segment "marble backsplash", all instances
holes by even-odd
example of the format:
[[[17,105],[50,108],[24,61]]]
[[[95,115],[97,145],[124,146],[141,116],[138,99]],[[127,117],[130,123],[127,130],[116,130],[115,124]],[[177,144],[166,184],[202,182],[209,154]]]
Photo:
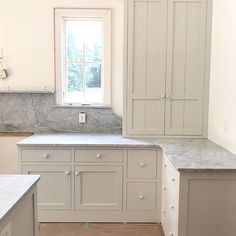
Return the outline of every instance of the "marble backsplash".
[[[113,112],[111,108],[100,108],[66,107],[59,107],[54,105],[54,94],[46,93],[0,93],[0,132],[33,132],[37,133],[46,132],[68,132],[91,133],[121,133],[122,129],[122,119]],[[79,124],[79,112],[87,112],[87,122],[84,124]]]

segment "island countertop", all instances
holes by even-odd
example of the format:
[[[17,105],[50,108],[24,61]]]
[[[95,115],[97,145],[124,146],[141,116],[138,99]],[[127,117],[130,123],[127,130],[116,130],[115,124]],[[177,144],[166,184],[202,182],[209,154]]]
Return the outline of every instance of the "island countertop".
[[[236,170],[236,156],[218,145],[206,139],[191,139],[187,138],[185,139],[181,138],[169,139],[151,139],[125,138],[118,134],[41,134],[39,135],[34,135],[23,140],[18,143],[18,146],[23,148],[26,147],[89,147],[93,148],[96,147],[125,148],[131,148],[160,147],[165,155],[169,158],[175,168],[179,171],[186,171],[190,170],[194,171],[203,170]]]
[[[16,205],[31,189],[37,182],[39,180],[40,176],[36,175],[0,175],[0,223],[4,220],[7,215],[13,210]]]

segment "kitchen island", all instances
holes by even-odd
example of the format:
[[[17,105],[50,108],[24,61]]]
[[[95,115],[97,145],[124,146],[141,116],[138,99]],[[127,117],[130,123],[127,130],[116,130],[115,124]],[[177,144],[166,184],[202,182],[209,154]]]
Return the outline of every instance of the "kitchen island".
[[[38,236],[37,217],[37,195],[36,186],[38,181],[40,177],[37,175],[25,176],[27,175],[0,175],[0,236]]]

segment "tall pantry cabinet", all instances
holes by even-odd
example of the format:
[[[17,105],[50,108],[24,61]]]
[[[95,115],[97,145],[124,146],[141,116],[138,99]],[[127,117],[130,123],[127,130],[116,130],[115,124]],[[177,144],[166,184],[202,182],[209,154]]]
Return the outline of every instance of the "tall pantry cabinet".
[[[125,136],[197,136],[202,137],[206,135],[207,125],[208,90],[209,72],[208,43],[210,39],[209,27],[211,19],[211,0],[129,0],[126,2],[127,24],[126,33],[127,45],[125,79],[124,125],[123,130]]]

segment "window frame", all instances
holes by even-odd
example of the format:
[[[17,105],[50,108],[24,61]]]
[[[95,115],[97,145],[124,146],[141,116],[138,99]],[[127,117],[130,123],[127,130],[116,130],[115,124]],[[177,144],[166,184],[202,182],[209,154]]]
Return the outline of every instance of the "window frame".
[[[65,8],[54,8],[54,24],[55,30],[54,34],[55,48],[55,76],[56,98],[56,105],[71,105],[78,106],[82,105],[101,106],[111,106],[111,39],[111,9],[96,9],[92,8],[88,9],[80,8],[73,9]],[[84,103],[79,101],[75,103],[67,102],[65,100],[67,87],[66,70],[66,20],[71,19],[79,19],[88,19],[101,20],[104,22],[103,33],[103,40],[102,77],[102,87],[104,98],[104,103],[98,103],[94,102],[92,103]]]

